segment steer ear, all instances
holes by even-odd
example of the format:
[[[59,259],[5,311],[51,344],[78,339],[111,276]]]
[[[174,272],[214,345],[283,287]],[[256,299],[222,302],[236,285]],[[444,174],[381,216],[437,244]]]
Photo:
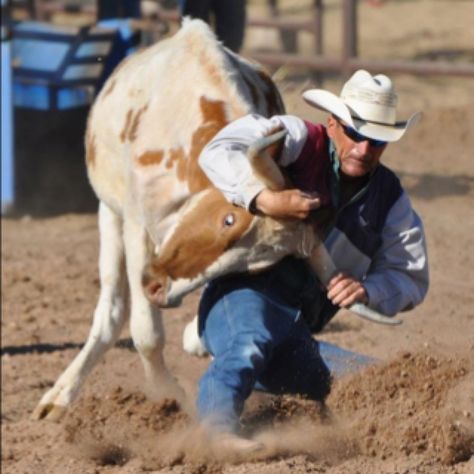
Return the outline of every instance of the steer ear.
[[[269,135],[256,140],[248,149],[247,156],[255,176],[260,181],[269,189],[276,191],[285,189],[286,185],[284,177],[274,160],[271,149],[280,144],[281,140],[283,140],[287,133],[286,129],[280,129]]]

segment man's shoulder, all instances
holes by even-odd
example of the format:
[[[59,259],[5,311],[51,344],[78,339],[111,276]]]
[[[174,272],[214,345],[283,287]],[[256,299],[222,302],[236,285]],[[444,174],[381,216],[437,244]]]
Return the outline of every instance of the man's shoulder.
[[[379,165],[376,171],[373,175],[370,181],[367,192],[364,197],[364,202],[362,214],[366,221],[370,222],[373,228],[381,231],[386,221],[388,215],[393,207],[404,193],[404,190],[398,177],[391,169],[383,165]]]
[[[394,181],[395,182],[400,182],[400,180],[396,173],[390,168],[386,165],[381,163],[377,168],[378,172],[380,172],[381,176],[384,179],[389,179]]]
[[[302,151],[301,156],[305,156],[314,159],[315,155],[319,159],[325,156],[329,158],[328,150],[329,138],[327,134],[327,131],[325,126],[321,124],[315,124],[311,122],[305,120],[304,122],[307,132],[307,138],[304,147]]]
[[[380,164],[371,179],[369,187],[377,191],[385,193],[389,192],[396,197],[403,193],[403,188],[400,179],[395,172],[386,166],[382,164]]]
[[[380,247],[381,243],[381,236],[389,218],[390,213],[404,192],[399,179],[395,173],[384,165],[379,165],[371,177],[368,185],[364,193],[340,212],[336,225],[337,229],[346,235],[355,247],[368,256],[373,256]]]
[[[323,139],[327,140],[328,137],[326,128],[323,124],[319,123],[316,124],[307,120],[303,120],[308,132],[308,136],[314,139]]]

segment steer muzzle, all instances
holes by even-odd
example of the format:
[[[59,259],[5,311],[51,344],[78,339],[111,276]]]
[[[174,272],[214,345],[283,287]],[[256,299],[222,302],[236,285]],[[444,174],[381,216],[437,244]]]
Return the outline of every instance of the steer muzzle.
[[[161,307],[165,307],[168,305],[167,296],[170,283],[170,278],[165,273],[158,270],[153,264],[148,265],[143,274],[142,279],[142,285],[146,296],[151,303]]]

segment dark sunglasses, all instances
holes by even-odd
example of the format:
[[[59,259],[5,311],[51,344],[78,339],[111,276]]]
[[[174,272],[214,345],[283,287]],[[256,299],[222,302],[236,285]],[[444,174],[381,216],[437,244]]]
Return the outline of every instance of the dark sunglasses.
[[[353,141],[359,143],[359,142],[368,141],[370,146],[375,148],[379,148],[384,146],[388,143],[386,141],[378,140],[369,138],[363,135],[358,132],[353,128],[347,125],[346,125],[339,121],[339,123],[343,130],[345,135]]]

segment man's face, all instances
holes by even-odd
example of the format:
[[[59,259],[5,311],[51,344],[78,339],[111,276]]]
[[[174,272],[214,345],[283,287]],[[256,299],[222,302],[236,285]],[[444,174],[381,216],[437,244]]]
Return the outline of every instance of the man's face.
[[[351,137],[347,129],[345,130],[343,123],[331,116],[328,119],[328,125],[327,129],[329,137],[333,140],[340,162],[340,172],[349,178],[361,178],[374,170],[379,164],[381,155],[386,148],[386,144],[379,146],[375,146],[369,139],[360,141]]]

